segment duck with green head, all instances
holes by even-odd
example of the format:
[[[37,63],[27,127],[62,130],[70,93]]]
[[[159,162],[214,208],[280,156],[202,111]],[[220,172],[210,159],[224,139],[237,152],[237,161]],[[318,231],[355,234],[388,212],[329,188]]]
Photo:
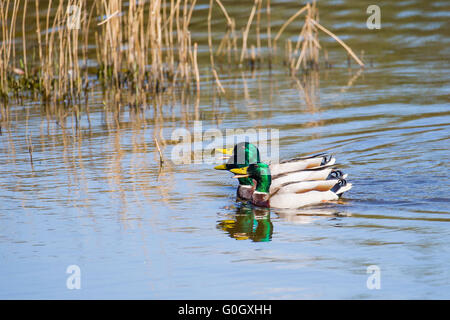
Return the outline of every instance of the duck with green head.
[[[250,201],[256,206],[292,209],[324,202],[336,200],[346,191],[350,190],[352,185],[344,179],[317,181],[311,181],[293,182],[282,185],[275,191],[271,192],[272,177],[269,166],[264,163],[255,163],[243,168],[237,168],[229,170],[236,174],[233,178],[249,178],[253,179],[256,185]],[[334,181],[331,183],[328,181]]]
[[[277,191],[281,186],[291,182],[314,181],[321,181],[328,180],[328,182],[321,182],[321,184],[334,185],[335,181],[331,181],[342,177],[342,171],[332,169],[330,164],[334,163],[334,158],[322,154],[310,157],[298,158],[277,164],[272,164],[268,165],[271,172],[271,176],[272,182],[270,186],[270,193]],[[254,145],[248,142],[243,142],[235,145],[235,148],[225,149],[216,149],[219,151],[230,156],[228,162],[222,165],[215,166],[216,170],[229,170],[243,168],[253,164],[260,163],[260,156],[258,148]],[[247,177],[239,178],[239,186],[236,194],[242,199],[251,200],[255,187],[253,179]],[[287,172],[280,172],[280,164],[288,164],[289,167],[285,166],[284,168]],[[308,189],[312,187],[310,182],[301,186]],[[290,169],[303,168],[295,171],[289,171]],[[279,173],[274,175],[272,169]]]
[[[302,157],[296,157],[291,159],[283,160],[278,163],[271,163],[269,166],[273,176],[278,176],[278,175],[307,169],[316,168],[327,165],[329,166],[335,164],[335,158],[331,155],[323,153],[314,155]],[[242,142],[235,145],[234,148],[222,149],[216,149],[216,150],[229,156],[234,160],[239,154],[239,159],[250,159],[250,163],[256,163],[260,162],[260,157],[258,148],[254,144],[247,142]],[[254,162],[251,162],[253,158]]]
[[[251,164],[260,162],[259,150],[252,144],[247,142],[243,142],[235,145],[235,146],[230,152],[225,149],[216,149],[226,154],[232,154],[226,164],[219,165],[214,168],[217,170],[226,170],[230,171],[233,169],[243,168],[248,166]],[[254,184],[253,179],[246,177],[237,179],[239,180],[239,184],[237,192],[238,197],[249,200],[253,194],[254,188]]]

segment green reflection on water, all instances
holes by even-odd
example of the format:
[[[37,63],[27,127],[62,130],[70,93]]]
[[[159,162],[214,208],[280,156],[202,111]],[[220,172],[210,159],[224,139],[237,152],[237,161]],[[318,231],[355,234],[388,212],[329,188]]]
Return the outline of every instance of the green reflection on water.
[[[270,219],[270,209],[256,208],[248,204],[244,204],[237,207],[235,212],[231,219],[221,220],[217,223],[217,228],[224,231],[232,238],[239,240],[251,240],[255,242],[266,242],[271,241],[273,232],[273,224]]]

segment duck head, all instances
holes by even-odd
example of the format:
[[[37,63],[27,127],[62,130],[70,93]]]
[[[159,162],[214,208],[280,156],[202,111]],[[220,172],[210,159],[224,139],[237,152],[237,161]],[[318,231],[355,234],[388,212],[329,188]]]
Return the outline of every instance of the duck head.
[[[248,167],[251,164],[260,162],[260,157],[258,148],[254,145],[248,142],[242,142],[235,145],[234,148],[224,149],[216,149],[216,150],[225,154],[231,155],[227,162],[227,163],[213,167],[217,170],[226,170],[230,171],[233,169]],[[253,180],[249,178],[239,178],[239,183],[242,185],[253,185]]]
[[[225,164],[216,166],[215,169],[220,170],[226,170],[230,171],[232,169],[237,168],[241,168],[246,167],[253,163],[257,163],[260,162],[260,156],[258,148],[254,145],[248,142],[242,142],[235,145],[234,148],[224,149],[215,149],[218,151],[231,156]]]
[[[271,179],[271,175],[269,165],[259,162],[261,163],[255,163],[251,164],[247,167],[230,169],[230,171],[236,175],[232,178],[249,178],[256,181],[256,187],[255,191],[262,193],[269,193],[270,191]]]

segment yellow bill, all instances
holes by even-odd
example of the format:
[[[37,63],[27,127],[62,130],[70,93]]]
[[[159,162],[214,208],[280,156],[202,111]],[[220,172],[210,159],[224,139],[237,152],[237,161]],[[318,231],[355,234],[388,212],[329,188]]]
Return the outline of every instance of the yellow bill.
[[[247,174],[247,168],[249,167],[245,167],[243,168],[239,168],[231,169],[230,171],[236,175],[234,176],[232,177],[234,178],[244,178],[249,176],[248,172]]]
[[[214,169],[219,170],[227,170],[226,165],[227,164],[221,164],[223,165],[218,165],[214,167]]]

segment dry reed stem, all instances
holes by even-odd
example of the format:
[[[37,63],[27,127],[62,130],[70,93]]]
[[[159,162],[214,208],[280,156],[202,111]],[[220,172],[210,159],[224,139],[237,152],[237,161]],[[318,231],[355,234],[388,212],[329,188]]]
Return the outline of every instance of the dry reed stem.
[[[226,93],[225,90],[221,84],[220,80],[219,79],[218,75],[215,69],[212,69],[213,74],[215,78],[216,82],[221,93],[224,94]]]
[[[23,55],[23,59],[24,67],[25,77],[28,78],[27,56],[26,44],[26,40],[25,33],[26,35],[25,29],[25,25],[26,15],[27,5],[28,1],[25,1],[24,4],[23,14],[22,25],[22,33],[23,39],[22,37]]]
[[[36,30],[38,41],[39,57],[40,61],[43,61],[42,49],[41,42],[41,35],[39,17],[39,1],[37,0],[35,0],[36,18]],[[49,5],[50,7],[50,2]]]
[[[267,23],[267,42],[269,53],[269,66],[271,66],[272,47],[271,34],[271,13],[270,0],[267,0],[267,5],[266,9],[267,17],[266,15]]]
[[[284,23],[275,37],[273,43],[274,48],[276,48],[276,44],[281,35],[288,25],[291,23],[306,10],[309,8],[309,3],[304,7],[302,8],[298,11],[292,16]]]
[[[213,0],[210,0],[210,3],[209,8],[207,21],[208,25],[208,42],[210,57],[211,68],[214,70],[214,60],[212,44],[212,37],[211,22],[212,16]]]
[[[241,54],[240,59],[240,65],[241,65],[244,59],[247,49],[247,41],[248,35],[252,21],[256,11],[258,4],[261,0],[255,0],[255,1],[250,14],[245,30],[243,34],[243,41]]]
[[[229,41],[229,36],[230,30],[227,30],[226,34],[225,35],[222,39],[216,51],[216,55],[219,56],[222,52],[222,50]]]
[[[364,63],[357,57],[351,49],[351,48],[346,45],[342,40],[330,31],[317,22],[313,19],[311,19],[311,22],[321,30],[326,33],[334,39],[346,49],[346,50],[354,59],[361,67],[364,67]]]
[[[97,24],[97,26],[100,26],[104,24],[110,20],[111,19],[118,15],[121,12],[118,10],[116,11],[110,15],[109,16],[108,15],[106,19]]]
[[[160,158],[160,164],[161,166],[164,162],[164,159],[162,153],[157,139],[156,138],[155,136],[154,138],[155,144],[157,148]]]
[[[197,43],[194,43],[194,55],[193,59],[195,76],[196,79],[197,91],[198,96],[200,92],[200,78],[198,65],[197,56],[198,47]]]
[[[308,43],[306,40],[303,40],[302,45],[301,52],[299,57],[295,66],[295,70],[298,70],[302,61],[304,58],[306,54]],[[304,34],[306,34],[308,29],[307,25],[309,24],[305,24],[304,27],[304,29],[302,31],[302,35],[305,39],[306,35]],[[292,71],[293,73],[293,70]]]
[[[216,0],[216,1],[223,13],[227,21],[228,26],[230,27],[234,24],[233,23],[227,11],[220,0]]]
[[[235,54],[236,59],[237,57],[237,39],[235,31],[235,24],[234,20],[230,17],[226,9],[220,0],[216,0],[216,1],[223,13],[227,22],[227,29],[228,29],[226,34],[221,43],[221,46],[223,41],[224,45],[226,40],[228,52],[228,58],[230,62],[231,55],[230,54],[231,46],[233,46]],[[219,47],[220,48],[216,51],[219,55],[221,51],[220,45]],[[231,40],[230,38],[231,35]]]
[[[261,50],[261,39],[260,28],[261,14],[262,0],[260,0],[258,3],[257,9],[256,20],[256,31],[257,53],[258,59],[260,58]]]

